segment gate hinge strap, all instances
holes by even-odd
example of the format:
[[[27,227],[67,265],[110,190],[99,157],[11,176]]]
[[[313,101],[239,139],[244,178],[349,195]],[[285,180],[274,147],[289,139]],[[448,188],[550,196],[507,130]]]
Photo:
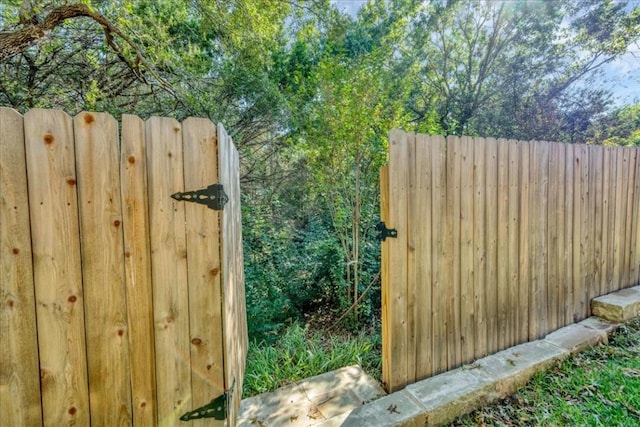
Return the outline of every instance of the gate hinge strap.
[[[205,189],[175,193],[171,195],[172,198],[179,201],[188,201],[203,204],[214,210],[222,210],[229,199],[225,192],[222,184],[212,184]]]

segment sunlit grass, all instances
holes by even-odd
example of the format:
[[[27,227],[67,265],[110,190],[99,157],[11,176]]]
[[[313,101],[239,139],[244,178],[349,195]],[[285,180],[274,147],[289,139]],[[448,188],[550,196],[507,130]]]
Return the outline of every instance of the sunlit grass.
[[[305,328],[295,324],[288,329],[275,344],[253,343],[249,347],[244,385],[244,398],[267,391],[272,391],[282,386],[346,366],[358,364],[372,377],[379,379],[380,375],[380,335],[371,336],[362,334],[355,337],[341,337],[308,332]]]

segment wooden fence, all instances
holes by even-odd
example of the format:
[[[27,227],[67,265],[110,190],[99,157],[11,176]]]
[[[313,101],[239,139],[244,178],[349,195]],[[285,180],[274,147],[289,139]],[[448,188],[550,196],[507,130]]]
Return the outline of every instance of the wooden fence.
[[[416,135],[395,130],[391,133],[389,163],[381,172],[382,218],[388,228],[397,229],[398,237],[386,239],[382,246],[383,306],[383,380],[390,391],[519,343],[538,339],[556,329],[590,316],[590,300],[594,297],[640,283],[640,149],[476,138]]]
[[[5,426],[189,425],[178,420],[181,415],[205,404],[232,387],[233,402],[228,410],[232,426],[240,402],[247,345],[239,197],[238,153],[221,125],[192,117],[179,124],[175,119],[154,117],[144,122],[136,116],[123,115],[120,139],[117,121],[108,114],[84,112],[73,118],[60,111],[34,109],[22,116],[12,109],[0,108],[0,248],[1,252],[0,289],[0,362],[0,418]],[[171,198],[172,193],[200,189],[219,181],[230,198],[222,212]],[[193,420],[192,425],[223,425],[223,421]]]

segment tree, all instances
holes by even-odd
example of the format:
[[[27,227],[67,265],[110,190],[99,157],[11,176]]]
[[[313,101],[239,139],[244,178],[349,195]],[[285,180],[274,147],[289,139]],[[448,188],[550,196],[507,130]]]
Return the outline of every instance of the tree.
[[[598,106],[606,103],[607,94],[575,85],[626,51],[627,47],[640,37],[640,8],[628,9],[623,3],[585,1],[575,4],[564,1],[539,3],[525,2],[506,3],[449,1],[432,3],[424,7],[410,27],[412,46],[404,53],[406,60],[415,60],[414,90],[408,104],[418,124],[435,116],[444,134],[480,134],[525,139],[569,139],[576,132],[563,132],[577,112],[566,108],[579,93],[593,103],[589,109],[591,117],[603,111]]]

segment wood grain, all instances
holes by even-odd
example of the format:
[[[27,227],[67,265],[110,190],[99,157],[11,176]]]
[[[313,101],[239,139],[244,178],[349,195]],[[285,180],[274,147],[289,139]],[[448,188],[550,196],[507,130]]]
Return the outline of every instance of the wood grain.
[[[124,265],[122,219],[120,192],[118,140],[118,127],[114,118],[104,113],[81,112],[74,119],[78,198],[80,224],[82,267],[85,309],[85,332],[87,348],[91,424],[96,426],[131,425],[131,401],[129,375],[128,327],[124,281]]]
[[[39,367],[30,225],[23,120],[21,115],[14,110],[0,107],[0,334],[2,341],[0,348],[0,419],[8,426],[37,426],[42,424]]]
[[[233,403],[230,407],[228,417],[228,426],[233,427],[237,417],[242,396],[242,390],[248,346],[245,299],[242,235],[241,210],[240,200],[239,155],[231,139],[222,125],[218,124],[217,130],[218,146],[218,160],[219,180],[226,190],[229,200],[222,213],[221,231],[220,235],[222,251],[221,258],[224,319],[225,373],[225,390],[232,390]]]
[[[147,177],[145,123],[138,117],[131,115],[122,115],[121,160],[120,172],[121,176],[122,219],[124,234],[124,257],[130,361],[130,374],[132,401],[132,420],[134,426],[157,425],[157,418],[155,344],[154,335],[151,260],[149,228],[149,213],[147,195]]]
[[[189,297],[189,305],[192,397],[190,411],[202,406],[225,391],[223,365],[223,331],[220,248],[220,212],[212,210],[204,205],[193,203],[185,203]],[[218,159],[216,127],[210,120],[190,118],[182,122],[184,163],[185,187],[188,191],[203,189],[209,185],[218,182]],[[224,421],[207,420],[202,419],[189,422],[197,426],[224,426]]]
[[[45,426],[75,425],[89,425],[89,408],[84,315],[84,298],[82,280],[75,161],[72,119],[61,111],[34,109],[25,114],[24,119],[32,240],[39,349],[43,420]]]
[[[180,124],[175,119],[152,117],[146,121],[146,135],[149,211],[151,262],[153,282],[153,302],[155,331],[156,375],[158,410],[158,423],[162,425],[175,425],[179,423],[179,417],[191,407],[191,385],[188,294],[184,203],[172,199],[171,194],[184,190],[182,142],[182,132]]]

